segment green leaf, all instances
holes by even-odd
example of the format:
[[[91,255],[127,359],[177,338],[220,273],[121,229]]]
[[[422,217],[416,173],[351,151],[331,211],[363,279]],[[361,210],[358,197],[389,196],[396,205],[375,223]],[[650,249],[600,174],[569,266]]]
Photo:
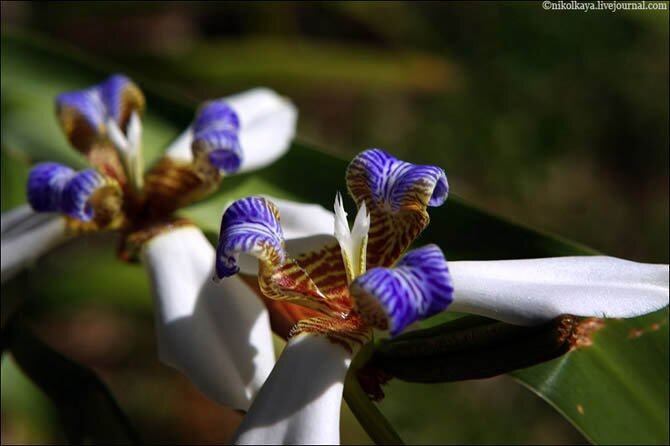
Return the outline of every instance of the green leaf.
[[[162,57],[140,52],[123,52],[117,56],[130,66],[136,66],[146,72],[152,71],[167,73],[171,78],[212,88],[228,89],[234,83],[244,79],[245,84],[266,83],[268,79],[277,87],[299,83],[304,79],[306,85],[313,85],[317,88],[327,88],[335,82],[367,91],[379,91],[396,90],[440,92],[452,90],[461,83],[461,75],[456,67],[442,57],[416,51],[395,51],[372,49],[360,45],[331,41],[288,39],[275,36],[271,38],[256,37],[202,42],[197,46]],[[215,64],[211,60],[236,60],[237,63]]]
[[[6,150],[3,148],[0,161],[2,184],[0,199],[2,211],[10,209],[26,202],[25,186],[27,180],[29,167],[25,159],[21,159],[17,154],[12,154],[10,150]]]
[[[651,315],[631,320],[606,320],[604,328],[593,335],[593,344],[541,365],[513,373],[514,377],[547,401],[595,443],[668,443],[668,309]],[[50,159],[81,166],[84,160],[71,150],[57,127],[53,112],[53,97],[60,91],[80,88],[99,81],[113,69],[79,56],[72,56],[57,48],[13,32],[2,34],[2,149],[31,161]],[[452,195],[443,207],[429,210],[432,222],[416,244],[439,243],[449,259],[499,259],[591,254],[595,251],[550,234],[543,233],[489,214]],[[336,191],[345,191],[344,172],[347,161],[321,153],[301,143],[295,143],[287,155],[273,165],[254,173],[225,178],[218,191],[206,200],[182,210],[182,214],[191,218],[215,239],[223,206],[231,200],[247,195],[260,193],[318,203],[330,209]],[[442,408],[458,406],[460,402],[449,402],[453,387],[442,385],[417,388],[393,381],[387,390],[388,398],[378,406],[408,442],[449,438],[450,425],[485,412],[484,407],[470,412],[463,410],[445,417]],[[136,77],[147,96],[148,108],[145,121],[146,136],[144,145],[149,152],[147,165],[160,154],[162,149],[191,119],[195,104],[185,104],[151,90],[151,83]],[[504,433],[508,422],[522,423],[512,413],[493,421],[481,420],[482,428]],[[447,312],[421,323],[418,328],[434,326],[454,317]],[[53,285],[68,282],[67,270],[51,278]],[[141,273],[130,273],[138,282],[131,287],[143,294]],[[428,440],[420,435],[424,432],[435,433]],[[6,180],[3,154],[3,187]],[[422,416],[412,416],[412,409],[420,412]],[[84,264],[79,272],[88,274]]]
[[[8,336],[11,353],[19,366],[49,397],[55,404],[63,424],[66,435],[71,444],[91,443],[96,444],[139,444],[140,440],[125,416],[114,400],[110,392],[94,372],[66,358],[54,351],[17,322],[9,327],[9,333],[3,333],[3,337]]]
[[[518,380],[552,405],[567,418],[595,444],[667,444],[669,435],[668,426],[669,411],[668,406],[669,385],[668,376],[668,308],[639,318],[626,320],[606,319],[603,326],[593,335],[592,345],[582,347],[556,360],[512,373]]]

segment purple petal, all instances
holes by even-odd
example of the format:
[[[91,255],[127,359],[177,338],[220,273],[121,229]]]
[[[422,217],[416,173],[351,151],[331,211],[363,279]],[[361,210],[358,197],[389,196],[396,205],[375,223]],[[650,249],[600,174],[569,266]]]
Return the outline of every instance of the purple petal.
[[[93,207],[89,204],[89,200],[95,191],[106,184],[104,176],[92,169],[88,169],[79,172],[68,182],[63,191],[62,200],[62,211],[79,220],[87,222],[93,218],[94,212]]]
[[[239,169],[242,159],[242,152],[237,135],[230,132],[221,130],[222,131],[210,131],[203,133],[195,134],[194,142],[205,146],[208,153],[209,160],[213,165],[227,173],[233,173]]]
[[[124,132],[126,125],[132,111],[141,110],[144,106],[144,97],[141,91],[127,76],[116,74],[109,77],[99,84],[86,89],[62,93],[56,100],[57,112],[65,132],[75,146],[81,150],[88,150],[92,137],[104,135],[107,120],[112,118]]]
[[[57,163],[41,163],[32,168],[29,175],[27,183],[27,194],[28,200],[34,210],[40,212],[62,212],[62,198],[63,192],[68,182],[77,174],[71,168]]]
[[[379,266],[389,267],[404,253],[429,222],[427,206],[439,206],[445,202],[448,192],[448,183],[444,171],[437,166],[416,165],[399,160],[380,149],[371,149],[361,153],[352,160],[347,169],[346,180],[349,191],[359,207],[363,202],[370,213],[370,226],[366,257],[367,267],[371,268]]]
[[[99,88],[96,86],[86,89],[77,91],[63,93],[56,98],[56,104],[58,112],[63,122],[73,122],[72,127],[64,124],[65,130],[68,135],[74,131],[74,123],[80,119],[95,132],[101,131],[104,127],[107,116],[106,108],[100,96]]]
[[[223,101],[211,101],[201,108],[193,124],[194,135],[193,146],[207,152],[210,163],[227,173],[232,173],[238,170],[242,161],[242,149],[239,142],[239,118],[233,109]]]
[[[361,198],[357,192],[362,186],[371,197],[374,204],[379,207],[388,207],[393,211],[397,211],[404,207],[413,205],[417,199],[427,206],[440,206],[445,202],[448,194],[448,183],[444,170],[436,166],[422,165],[416,165],[402,161],[379,149],[371,149],[363,152],[353,159],[348,170],[356,173],[354,180],[365,184],[349,184],[349,188],[357,202]]]
[[[452,282],[443,253],[437,245],[428,245],[410,252],[401,258],[393,268],[376,267],[368,271],[353,282],[351,288],[358,310],[367,322],[379,328],[389,328],[392,336],[397,335],[413,322],[424,319],[445,309],[453,301],[453,289]]]
[[[234,202],[223,214],[217,253],[216,265],[217,277],[222,278],[232,276],[239,271],[237,259],[239,253],[246,253],[254,256],[264,261],[275,262],[283,262],[285,255],[283,245],[283,235],[278,218],[278,212],[275,206],[265,198],[257,197],[249,197]]]
[[[239,118],[233,109],[229,105],[222,101],[218,100],[205,103],[199,112],[194,122],[194,133],[198,133],[202,131],[221,130],[236,132],[240,129]]]
[[[106,108],[107,115],[123,128],[125,124],[125,120],[128,118],[126,108],[133,105],[128,104],[130,98],[127,96],[129,91],[134,90],[140,91],[129,78],[120,74],[114,74],[98,85],[100,96]]]

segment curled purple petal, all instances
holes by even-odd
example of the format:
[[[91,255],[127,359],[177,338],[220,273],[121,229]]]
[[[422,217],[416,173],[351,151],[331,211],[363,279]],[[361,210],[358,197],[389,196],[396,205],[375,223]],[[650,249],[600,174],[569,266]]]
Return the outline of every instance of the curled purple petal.
[[[194,142],[198,144],[204,144],[208,153],[209,160],[213,165],[227,173],[233,173],[239,169],[242,159],[241,154],[242,152],[237,135],[227,131],[211,131],[204,133],[196,134]]]
[[[347,168],[346,179],[349,191],[359,207],[364,203],[370,214],[370,226],[366,257],[367,269],[379,266],[390,267],[404,252],[429,223],[428,206],[438,206],[444,203],[448,194],[448,183],[444,170],[436,166],[416,165],[402,161],[379,149],[371,149],[363,152],[354,158]]]
[[[119,74],[115,74],[110,76],[97,86],[101,99],[105,106],[107,115],[113,119],[117,124],[121,124],[123,109],[124,105],[123,102],[125,91],[133,85],[132,81],[126,76]]]
[[[79,220],[87,222],[93,218],[94,214],[94,209],[88,201],[97,189],[105,185],[105,177],[92,169],[88,169],[79,172],[68,182],[63,191],[62,200],[62,211]]]
[[[350,164],[347,177],[349,189],[358,203],[360,199],[371,198],[369,206],[386,207],[393,211],[397,211],[405,207],[421,204],[425,206],[441,206],[445,201],[448,194],[448,183],[444,170],[436,166],[422,165],[416,165],[402,161],[379,149],[371,149],[363,152],[353,159]]]
[[[262,197],[249,197],[234,202],[223,214],[217,252],[216,267],[217,277],[222,278],[232,276],[240,270],[237,261],[239,253],[246,253],[254,256],[265,262],[278,263],[283,262],[285,257],[283,232],[279,224],[279,215],[275,205]]]
[[[85,152],[89,150],[96,139],[106,135],[107,127],[107,120],[112,119],[125,132],[127,124],[133,111],[141,111],[144,107],[144,97],[141,91],[127,76],[116,74],[110,76],[101,83],[82,90],[61,93],[56,99],[57,113],[64,131],[74,146],[80,150]]]
[[[220,100],[215,100],[204,104],[195,120],[193,125],[195,133],[206,131],[221,130],[235,132],[239,131],[240,126],[238,114],[227,104]]]
[[[96,86],[82,90],[62,93],[56,99],[56,104],[57,110],[63,124],[65,132],[69,135],[75,132],[74,125],[88,125],[91,131],[98,132],[104,128],[107,115],[105,106],[100,96],[99,88]]]
[[[210,163],[226,173],[233,173],[239,169],[242,161],[242,149],[239,142],[239,118],[233,109],[223,101],[211,101],[201,108],[194,122],[193,127],[194,134],[193,147],[195,151],[201,150],[207,152]]]
[[[389,329],[392,336],[397,335],[413,322],[424,319],[447,308],[453,299],[453,285],[443,253],[437,245],[428,245],[422,248],[414,250],[401,258],[393,268],[376,267],[358,277],[351,285],[351,292],[359,312],[368,323],[378,328]]]
[[[68,167],[57,163],[41,163],[32,168],[29,175],[27,183],[27,195],[29,203],[35,211],[42,212],[62,212],[62,199],[63,191],[70,180],[76,175],[75,171]]]

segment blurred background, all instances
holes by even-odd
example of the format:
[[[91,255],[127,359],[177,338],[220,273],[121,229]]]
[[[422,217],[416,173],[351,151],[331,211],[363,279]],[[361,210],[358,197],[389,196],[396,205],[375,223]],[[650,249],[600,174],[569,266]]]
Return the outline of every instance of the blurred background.
[[[543,10],[540,2],[471,3],[451,2],[253,2],[57,2],[41,3],[2,1],[1,25],[24,28],[108,61],[141,84],[152,84],[198,102],[264,84],[293,99],[300,112],[298,137],[327,152],[346,159],[366,148],[379,147],[411,162],[437,164],[446,169],[452,192],[487,210],[516,221],[560,234],[611,255],[647,262],[668,262],[669,44],[667,11],[572,12]],[[59,292],[40,291],[41,307],[33,309],[36,332],[58,350],[99,372],[148,443],[221,443],[227,440],[239,416],[207,401],[183,377],[158,363],[154,349],[150,301],[142,282],[126,295],[124,305],[104,306],[91,299],[66,306],[48,305]],[[543,402],[504,376],[498,379],[430,387],[435,403],[428,407],[384,407],[393,421],[402,424],[412,443],[583,443],[585,439]],[[2,366],[2,443],[59,443],[65,440],[50,404],[5,357]],[[370,442],[350,414],[344,410],[343,442]],[[436,415],[445,420],[434,432],[412,427],[412,418]],[[422,392],[424,387],[396,385],[391,392]],[[77,257],[78,245],[65,245],[72,259]],[[114,245],[102,237],[94,243]],[[59,259],[48,256],[45,265]]]

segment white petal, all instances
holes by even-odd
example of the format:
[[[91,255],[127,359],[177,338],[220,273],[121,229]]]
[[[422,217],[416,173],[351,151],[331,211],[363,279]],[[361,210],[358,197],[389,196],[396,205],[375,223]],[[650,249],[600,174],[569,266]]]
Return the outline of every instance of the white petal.
[[[189,126],[169,145],[165,152],[165,155],[170,158],[186,162],[191,162],[193,159],[193,155],[191,147],[193,139],[193,131],[191,126]]]
[[[345,378],[351,359],[351,353],[323,337],[303,334],[290,340],[269,377],[234,436],[233,444],[339,444],[340,409]]]
[[[14,228],[17,223],[27,218],[31,215],[35,214],[35,212],[29,204],[25,204],[12,209],[1,213],[0,216],[0,233],[4,233]]]
[[[280,96],[275,92],[267,88],[255,88],[242,93],[222,98],[226,102],[230,105],[237,114],[240,120],[240,128],[239,139],[243,154],[242,164],[238,173],[244,172],[260,168],[271,163],[285,153],[288,149],[295,133],[297,117],[297,109],[289,100]],[[166,155],[176,159],[188,161],[192,160],[191,145],[193,137],[192,130],[189,126],[166,150]]]
[[[225,98],[238,115],[240,119],[240,131],[239,138],[244,155],[239,173],[257,169],[271,163],[285,153],[288,149],[295,133],[297,117],[297,109],[289,100],[266,88],[256,88],[241,94]]]
[[[262,195],[276,205],[280,214],[280,222],[285,239],[285,248],[289,255],[294,258],[304,253],[321,249],[328,244],[337,241],[332,234],[335,216],[332,212],[319,205],[303,203],[278,198],[266,195]],[[245,254],[240,254],[238,263],[243,274],[258,275],[258,261],[255,257]],[[225,208],[234,202],[231,201]]]
[[[668,265],[645,264],[604,256],[586,256],[520,260],[490,261],[453,261],[448,264],[454,287],[454,300],[450,307],[451,310],[478,314],[513,324],[530,325],[543,322],[563,314],[599,317],[633,317],[654,311],[668,305]]]
[[[149,241],[143,252],[142,260],[150,276],[154,301],[159,354],[163,361],[185,373],[203,393],[218,403],[235,408],[246,409],[273,367],[275,358],[267,310],[253,292],[238,277],[226,279],[219,284],[213,282],[215,251],[200,230],[192,226],[166,232]]]
[[[0,279],[3,283],[12,277],[26,266],[68,238],[65,219],[59,214],[53,213],[37,213],[28,205],[24,205],[2,214],[1,223],[1,275]]]
[[[269,196],[264,196],[269,200],[273,202],[277,207],[280,214],[280,221],[283,233],[286,240],[317,235],[333,235],[335,217],[334,213],[317,204],[302,203]]]

